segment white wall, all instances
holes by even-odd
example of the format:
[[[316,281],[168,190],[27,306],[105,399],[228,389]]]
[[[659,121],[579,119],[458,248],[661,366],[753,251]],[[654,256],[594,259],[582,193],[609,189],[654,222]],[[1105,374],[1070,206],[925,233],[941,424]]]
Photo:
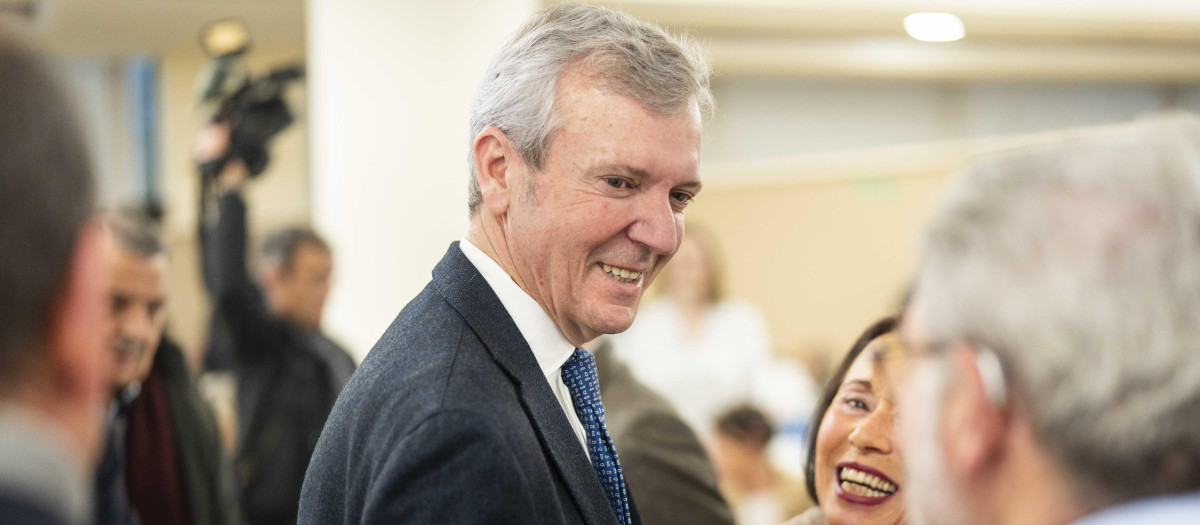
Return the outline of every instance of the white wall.
[[[308,41],[313,218],[315,227],[330,239],[335,255],[335,284],[325,317],[326,329],[358,357],[364,356],[398,311],[428,283],[432,269],[450,244],[465,233],[468,124],[469,102],[488,61],[505,39],[538,7],[533,0],[497,0],[488,2],[424,0],[389,2],[369,0],[308,0]]]

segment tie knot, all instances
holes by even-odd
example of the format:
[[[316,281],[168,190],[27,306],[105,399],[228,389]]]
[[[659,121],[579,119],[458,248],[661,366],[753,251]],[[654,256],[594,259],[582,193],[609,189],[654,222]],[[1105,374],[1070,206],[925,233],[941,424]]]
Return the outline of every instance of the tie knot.
[[[594,356],[582,348],[576,348],[574,352],[563,366],[564,374],[571,374],[587,376],[596,376],[596,368]]]
[[[564,382],[570,391],[577,404],[591,405],[600,403],[599,385],[595,359],[590,353],[578,347],[573,354],[563,366],[561,372]]]

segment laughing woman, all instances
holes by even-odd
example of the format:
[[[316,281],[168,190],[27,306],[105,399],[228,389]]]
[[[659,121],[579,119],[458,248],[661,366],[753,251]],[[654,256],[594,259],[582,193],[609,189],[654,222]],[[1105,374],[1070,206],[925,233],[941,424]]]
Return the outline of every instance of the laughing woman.
[[[785,525],[892,525],[905,523],[905,512],[902,494],[904,464],[903,455],[898,448],[893,421],[896,411],[892,377],[906,355],[898,340],[896,318],[886,318],[870,326],[852,347],[823,392],[813,417],[806,443],[806,482],[809,495],[818,506],[791,520]]]

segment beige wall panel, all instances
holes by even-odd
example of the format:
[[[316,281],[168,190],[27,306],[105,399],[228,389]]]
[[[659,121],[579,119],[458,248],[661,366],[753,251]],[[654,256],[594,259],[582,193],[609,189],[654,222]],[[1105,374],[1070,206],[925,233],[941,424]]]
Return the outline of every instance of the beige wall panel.
[[[747,299],[760,306],[767,318],[778,354],[797,355],[817,351],[840,354],[869,322],[889,312],[900,302],[917,263],[916,232],[939,196],[947,177],[939,172],[921,176],[844,180],[828,182],[713,188],[705,191],[689,210],[688,223],[702,223],[717,233],[725,258],[727,287],[730,295]]]

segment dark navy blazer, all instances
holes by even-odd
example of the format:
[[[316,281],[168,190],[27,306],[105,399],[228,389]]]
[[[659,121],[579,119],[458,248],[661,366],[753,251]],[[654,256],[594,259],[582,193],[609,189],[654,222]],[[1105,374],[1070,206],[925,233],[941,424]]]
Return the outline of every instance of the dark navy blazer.
[[[0,493],[0,524],[5,525],[66,525],[67,523],[60,515],[36,504],[19,495],[5,491]]]
[[[304,481],[298,518],[301,524],[349,524],[388,523],[445,524],[462,523],[617,524],[601,484],[525,339],[482,276],[454,242],[434,271],[431,283],[399,313],[340,395],[321,436]],[[641,522],[630,496],[634,523]]]

